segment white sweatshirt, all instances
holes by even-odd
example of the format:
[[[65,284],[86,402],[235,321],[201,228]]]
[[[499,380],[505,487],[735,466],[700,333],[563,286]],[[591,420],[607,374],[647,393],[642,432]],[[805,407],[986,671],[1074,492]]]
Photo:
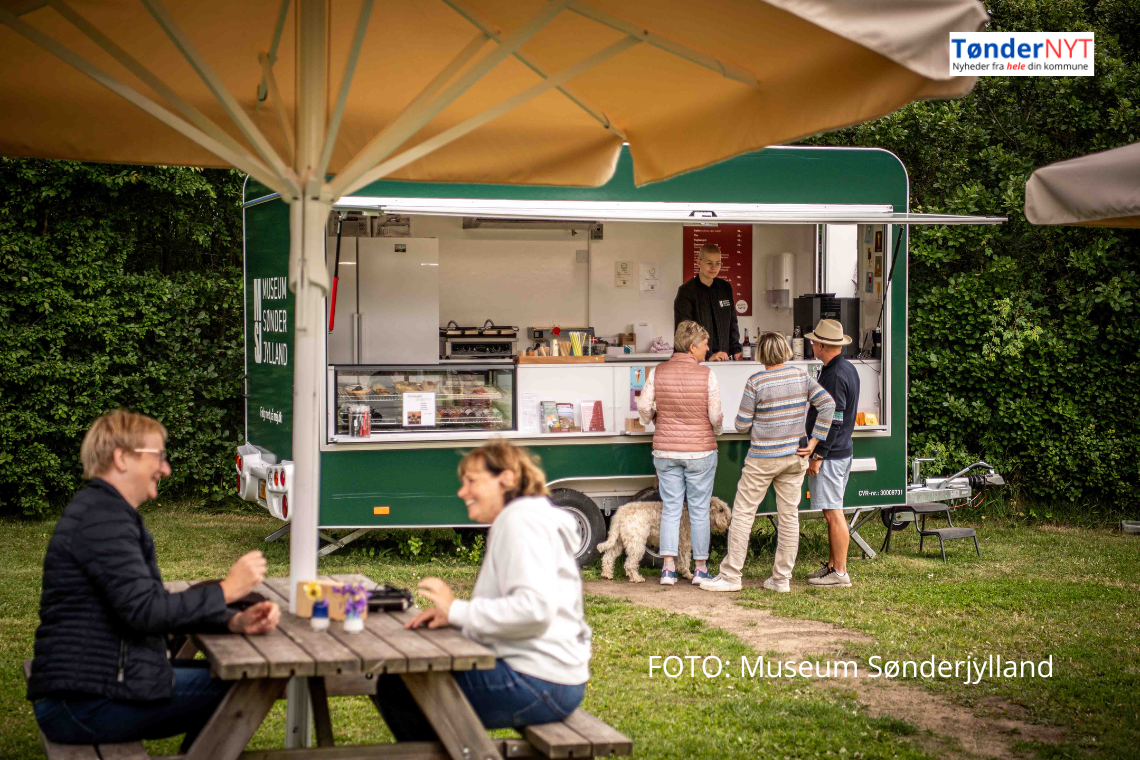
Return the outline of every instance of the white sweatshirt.
[[[455,599],[449,610],[449,623],[460,628],[464,635],[487,646],[516,671],[557,684],[574,685],[588,682],[592,632],[584,619],[582,581],[572,550],[579,540],[574,519],[544,497],[520,497],[511,501],[492,523],[484,559],[470,601]]]

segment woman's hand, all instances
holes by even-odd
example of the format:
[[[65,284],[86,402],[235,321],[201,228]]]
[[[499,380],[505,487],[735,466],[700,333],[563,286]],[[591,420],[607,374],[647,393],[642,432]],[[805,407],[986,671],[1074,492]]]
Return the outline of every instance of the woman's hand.
[[[280,619],[280,608],[275,602],[265,601],[252,606],[232,617],[228,622],[228,628],[233,633],[254,635],[266,633],[273,630],[277,625]]]
[[[417,628],[426,624],[428,628],[439,628],[449,625],[447,614],[443,612],[437,607],[433,607],[421,612],[405,625],[405,628]]]
[[[266,558],[260,550],[255,550],[245,554],[233,564],[224,580],[220,584],[223,591],[225,602],[229,604],[246,596],[265,578],[267,566]]]
[[[421,612],[406,624],[405,628],[416,628],[426,623],[430,629],[449,625],[448,614],[455,597],[448,585],[439,578],[432,577],[421,580],[417,587],[421,594],[435,605],[433,608]]]

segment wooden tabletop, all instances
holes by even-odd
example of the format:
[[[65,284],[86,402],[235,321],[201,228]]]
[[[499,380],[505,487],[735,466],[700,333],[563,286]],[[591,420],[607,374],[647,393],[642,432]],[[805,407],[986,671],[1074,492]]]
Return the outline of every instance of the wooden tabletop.
[[[433,671],[457,671],[495,668],[495,658],[493,651],[465,637],[453,628],[407,630],[403,625],[419,610],[415,608],[399,613],[368,613],[362,633],[345,634],[342,622],[331,621],[328,631],[312,631],[308,620],[288,613],[288,578],[271,578],[257,587],[256,591],[282,606],[281,622],[273,632],[257,635],[217,634],[194,634],[191,639],[207,658],[216,677],[225,680],[268,678],[284,678],[292,676],[370,676],[385,673],[409,673]],[[363,575],[320,576],[322,580],[363,583],[366,588],[377,585]],[[186,581],[170,581],[165,584],[170,592],[185,590],[191,584]]]

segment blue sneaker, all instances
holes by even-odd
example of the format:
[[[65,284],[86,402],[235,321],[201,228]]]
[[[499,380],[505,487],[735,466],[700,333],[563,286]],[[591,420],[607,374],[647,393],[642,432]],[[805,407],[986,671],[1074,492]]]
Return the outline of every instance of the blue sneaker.
[[[660,580],[660,585],[667,585],[671,586],[676,584],[677,580],[677,572],[674,570],[663,569],[661,573]]]
[[[695,570],[693,574],[692,584],[699,586],[702,582],[711,581],[713,577],[709,572],[702,570]]]

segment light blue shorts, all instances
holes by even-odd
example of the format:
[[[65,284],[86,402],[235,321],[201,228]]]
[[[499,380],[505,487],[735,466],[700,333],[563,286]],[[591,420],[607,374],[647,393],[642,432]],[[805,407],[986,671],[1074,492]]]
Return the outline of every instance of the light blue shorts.
[[[820,470],[818,476],[809,476],[809,484],[811,508],[824,510],[833,509],[843,509],[844,495],[850,475],[853,457],[848,457],[843,459],[826,459],[821,462]]]

